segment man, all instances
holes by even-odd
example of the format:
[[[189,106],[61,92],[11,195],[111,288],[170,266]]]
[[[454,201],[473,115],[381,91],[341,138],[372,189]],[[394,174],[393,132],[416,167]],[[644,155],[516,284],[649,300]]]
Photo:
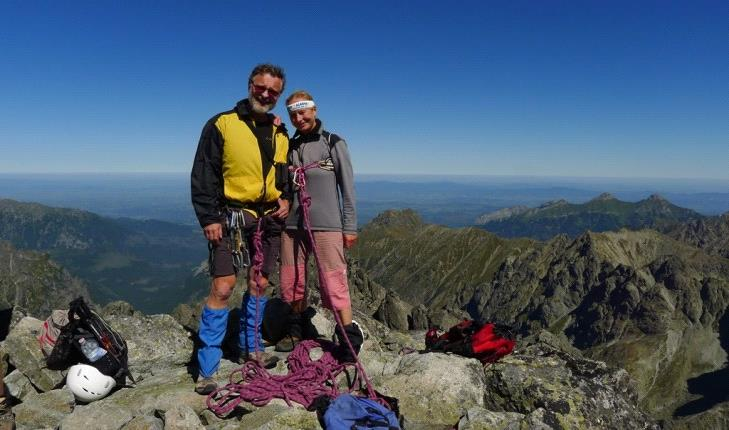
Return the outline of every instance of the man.
[[[268,275],[274,271],[280,248],[280,238],[283,222],[288,214],[290,194],[288,190],[286,165],[288,137],[284,126],[274,124],[274,116],[269,113],[275,106],[285,84],[285,75],[280,67],[270,64],[260,64],[252,70],[248,83],[248,98],[238,102],[234,109],[216,115],[206,123],[199,142],[191,174],[191,192],[194,209],[210,248],[210,273],[213,279],[209,295],[201,315],[199,334],[201,345],[197,353],[200,373],[195,391],[207,395],[217,387],[213,378],[222,356],[221,344],[225,334],[228,316],[228,302],[233,290],[239,270],[247,270],[247,290],[242,302],[239,343],[242,360],[255,359],[254,351],[264,351],[260,335],[260,325],[266,301],[264,291],[268,283]],[[251,263],[255,255],[254,236],[261,222],[263,267],[259,276],[254,276]],[[276,357],[261,353],[261,364],[267,367],[275,366]]]

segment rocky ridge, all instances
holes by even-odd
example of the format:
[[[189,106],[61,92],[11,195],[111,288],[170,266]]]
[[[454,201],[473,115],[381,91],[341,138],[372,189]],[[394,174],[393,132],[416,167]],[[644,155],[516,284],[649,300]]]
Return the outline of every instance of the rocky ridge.
[[[725,258],[729,258],[729,212],[722,215],[689,222],[668,228],[664,230],[667,235],[677,240],[702,249],[709,254],[721,256]]]
[[[83,282],[72,276],[63,268],[56,263],[46,254],[30,251],[23,251],[16,249],[9,242],[0,241],[0,309],[9,309],[14,306],[18,306],[35,316],[47,316],[52,310],[65,306],[74,298],[82,296],[88,299],[89,294]]]
[[[655,417],[671,421],[675,409],[693,398],[687,387],[687,381],[722,369],[726,366],[727,348],[722,346],[721,339],[729,334],[722,331],[720,322],[729,311],[729,260],[649,230],[582,234],[574,239],[560,235],[547,242],[500,239],[472,229],[453,229],[413,222],[413,214],[404,212],[405,226],[398,224],[396,211],[388,214],[388,224],[373,223],[364,228],[355,254],[374,282],[400,294],[415,306],[430,308],[426,316],[432,323],[435,310],[444,309],[455,317],[466,310],[472,317],[514,324],[525,335],[547,330],[556,334],[587,356],[627,370],[635,380],[640,404]],[[468,251],[479,255],[472,260]]]
[[[547,332],[523,341],[514,354],[487,368],[476,360],[442,353],[415,353],[402,355],[397,352],[404,346],[423,348],[423,332],[403,332],[392,330],[365,315],[359,314],[367,336],[360,357],[376,387],[384,394],[398,397],[406,429],[482,429],[491,428],[520,429],[525,428],[566,429],[575,427],[641,429],[659,428],[639,408],[634,384],[626,372],[583,357]],[[18,313],[9,336],[2,344],[0,351],[13,369],[5,381],[15,403],[12,409],[17,429],[55,428],[60,429],[319,429],[315,414],[300,407],[289,408],[279,399],[259,408],[243,404],[227,417],[217,417],[205,408],[205,397],[195,394],[188,362],[193,353],[191,334],[169,315],[143,315],[124,303],[118,302],[104,308],[101,313],[127,340],[130,350],[130,365],[138,385],[119,389],[105,399],[86,405],[75,401],[72,394],[63,385],[64,373],[43,368],[42,356],[35,340],[41,321]],[[315,319],[318,328],[324,335],[332,333],[333,323],[320,309]],[[224,358],[218,377],[222,381],[236,365]],[[274,373],[286,372],[285,364],[281,362]]]

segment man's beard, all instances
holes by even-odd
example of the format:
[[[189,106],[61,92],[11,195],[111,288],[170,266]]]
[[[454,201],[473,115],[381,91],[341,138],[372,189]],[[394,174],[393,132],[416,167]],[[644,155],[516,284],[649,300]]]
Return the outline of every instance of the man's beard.
[[[269,104],[262,104],[252,95],[254,94],[249,94],[249,101],[251,108],[252,112],[259,114],[263,114],[267,113],[272,110],[275,106],[276,102],[275,101]]]

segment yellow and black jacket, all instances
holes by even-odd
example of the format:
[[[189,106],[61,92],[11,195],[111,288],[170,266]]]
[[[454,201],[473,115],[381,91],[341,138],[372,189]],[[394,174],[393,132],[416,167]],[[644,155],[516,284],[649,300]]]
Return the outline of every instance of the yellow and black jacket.
[[[194,209],[201,226],[224,221],[224,210],[226,206],[243,208],[257,216],[273,211],[279,198],[290,198],[288,187],[286,167],[288,147],[288,136],[284,126],[266,125],[256,125],[249,113],[248,100],[239,101],[234,109],[219,114],[210,119],[203,129],[196,153],[191,174],[191,196]]]

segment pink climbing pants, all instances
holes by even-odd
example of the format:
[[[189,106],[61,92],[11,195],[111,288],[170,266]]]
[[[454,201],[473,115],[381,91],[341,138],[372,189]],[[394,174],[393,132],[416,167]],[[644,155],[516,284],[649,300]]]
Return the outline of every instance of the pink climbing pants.
[[[347,279],[347,267],[344,255],[342,233],[334,231],[316,231],[312,233],[317,246],[317,251],[324,271],[322,275],[325,279],[330,291],[324,291],[324,286],[320,284],[320,291],[323,306],[331,310],[338,310],[350,308],[351,304]],[[304,298],[306,279],[306,263],[312,251],[306,232],[302,230],[286,230],[282,233],[281,250],[281,266],[280,281],[283,300],[290,303]]]

